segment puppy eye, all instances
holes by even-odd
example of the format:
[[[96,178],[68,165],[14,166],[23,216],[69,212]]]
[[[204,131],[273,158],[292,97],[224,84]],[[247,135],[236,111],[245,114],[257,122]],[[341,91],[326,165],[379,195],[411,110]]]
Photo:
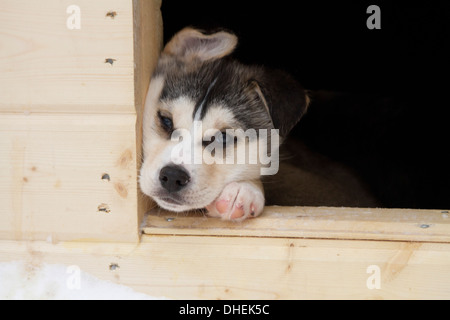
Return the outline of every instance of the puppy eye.
[[[173,122],[171,118],[164,116],[159,112],[158,111],[158,116],[160,120],[161,126],[168,132],[172,132],[174,128],[173,127]]]

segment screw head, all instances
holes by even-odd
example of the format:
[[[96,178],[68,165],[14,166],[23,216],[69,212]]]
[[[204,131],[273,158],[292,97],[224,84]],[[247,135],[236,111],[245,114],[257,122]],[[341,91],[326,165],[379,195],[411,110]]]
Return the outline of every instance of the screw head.
[[[109,266],[109,270],[114,271],[120,268],[120,266],[116,263],[111,263]]]

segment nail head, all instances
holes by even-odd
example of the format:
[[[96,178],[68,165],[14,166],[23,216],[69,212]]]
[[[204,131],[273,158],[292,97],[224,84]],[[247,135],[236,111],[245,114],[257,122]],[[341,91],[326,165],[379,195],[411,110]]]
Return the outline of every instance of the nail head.
[[[114,271],[120,268],[120,266],[116,263],[111,263],[109,266],[109,270]]]

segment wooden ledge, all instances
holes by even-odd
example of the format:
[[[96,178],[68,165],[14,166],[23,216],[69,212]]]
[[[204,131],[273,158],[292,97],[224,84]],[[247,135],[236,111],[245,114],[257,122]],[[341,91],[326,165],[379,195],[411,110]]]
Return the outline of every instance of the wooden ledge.
[[[143,233],[150,235],[183,235],[261,237],[326,239],[400,241],[436,242],[450,243],[450,212],[446,210],[388,209],[360,208],[316,207],[282,207],[273,206],[265,208],[264,212],[260,217],[239,223],[223,221],[219,219],[209,218],[200,213],[177,213],[169,212],[156,208],[147,214]]]
[[[138,243],[71,241],[52,242],[0,240],[0,262],[25,261],[30,268],[24,276],[32,278],[34,271],[44,264],[77,265],[82,270],[99,278],[125,285],[153,296],[177,299],[450,299],[450,279],[448,275],[450,264],[450,219],[446,210],[405,210],[292,207],[268,207],[262,216],[242,223],[231,223],[197,214],[176,214],[153,210],[146,218],[144,232]]]

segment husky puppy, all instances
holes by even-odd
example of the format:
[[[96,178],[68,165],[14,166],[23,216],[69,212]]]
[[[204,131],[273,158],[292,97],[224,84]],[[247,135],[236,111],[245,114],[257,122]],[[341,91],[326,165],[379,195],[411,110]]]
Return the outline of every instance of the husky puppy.
[[[280,71],[265,69],[261,67],[243,65],[229,57],[237,45],[237,36],[225,31],[207,34],[192,28],[185,28],[176,34],[165,46],[151,80],[146,100],[143,123],[143,162],[140,174],[140,186],[143,192],[152,198],[163,208],[176,212],[206,208],[208,215],[228,220],[238,221],[257,216],[263,211],[265,200],[261,177],[262,169],[271,166],[278,167],[278,144],[272,138],[276,131],[281,142],[306,111],[309,101],[305,91],[292,77]],[[257,161],[248,161],[256,152],[260,156],[262,148],[266,150],[271,163],[264,162],[258,157]],[[232,161],[246,151],[246,161],[240,162]],[[257,134],[237,135],[232,132],[249,132]],[[251,149],[257,145],[259,149]],[[199,135],[200,139],[192,138]]]

